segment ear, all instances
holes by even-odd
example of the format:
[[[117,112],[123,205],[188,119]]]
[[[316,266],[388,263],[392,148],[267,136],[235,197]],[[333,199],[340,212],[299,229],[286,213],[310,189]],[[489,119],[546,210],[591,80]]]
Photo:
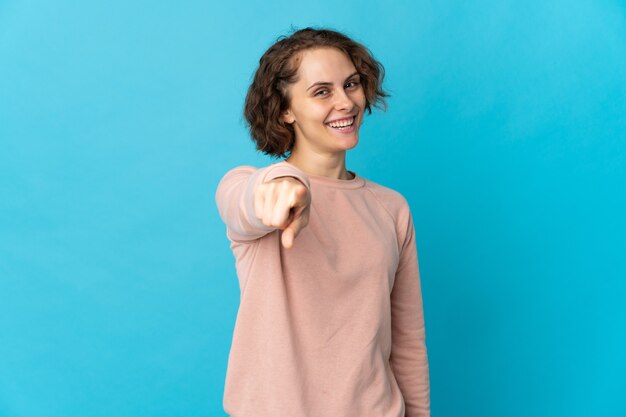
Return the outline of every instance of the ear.
[[[282,112],[280,118],[284,123],[290,124],[294,123],[295,119],[295,118],[291,112],[290,110],[286,110]]]

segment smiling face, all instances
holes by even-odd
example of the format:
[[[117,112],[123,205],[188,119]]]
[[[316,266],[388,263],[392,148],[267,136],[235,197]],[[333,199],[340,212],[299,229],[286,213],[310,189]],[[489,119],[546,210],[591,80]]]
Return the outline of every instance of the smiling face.
[[[282,121],[293,125],[295,133],[295,143],[292,153],[300,157],[308,155],[335,156],[344,156],[346,150],[353,148],[358,142],[359,127],[363,119],[363,112],[366,102],[364,91],[359,76],[350,58],[343,52],[335,48],[323,47],[303,51],[300,55],[300,63],[298,69],[298,82],[287,87],[290,100],[290,108],[281,115]]]

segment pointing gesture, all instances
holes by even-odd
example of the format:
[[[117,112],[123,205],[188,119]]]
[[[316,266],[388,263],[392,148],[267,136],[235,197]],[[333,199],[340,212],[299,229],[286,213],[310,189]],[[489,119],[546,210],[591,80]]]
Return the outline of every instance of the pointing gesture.
[[[256,217],[262,220],[266,226],[276,227],[283,230],[281,238],[282,245],[286,248],[292,248],[295,237],[308,224],[309,212],[311,200],[309,191],[305,185],[294,177],[285,176],[276,178],[268,182],[257,185],[254,194],[254,205]]]

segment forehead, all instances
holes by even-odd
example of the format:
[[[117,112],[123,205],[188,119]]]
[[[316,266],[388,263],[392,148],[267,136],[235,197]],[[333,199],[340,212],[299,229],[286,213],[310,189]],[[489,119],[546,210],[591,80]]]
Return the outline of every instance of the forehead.
[[[298,82],[309,82],[326,81],[330,82],[336,79],[344,82],[344,78],[355,71],[354,65],[348,55],[338,49],[325,47],[305,50],[299,55]]]

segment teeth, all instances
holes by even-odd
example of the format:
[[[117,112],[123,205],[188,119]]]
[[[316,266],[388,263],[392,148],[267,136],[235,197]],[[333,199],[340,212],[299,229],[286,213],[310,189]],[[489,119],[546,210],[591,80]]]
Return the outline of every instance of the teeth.
[[[353,117],[348,121],[336,122],[328,123],[329,126],[336,128],[351,126],[352,125],[354,121],[354,117]]]

